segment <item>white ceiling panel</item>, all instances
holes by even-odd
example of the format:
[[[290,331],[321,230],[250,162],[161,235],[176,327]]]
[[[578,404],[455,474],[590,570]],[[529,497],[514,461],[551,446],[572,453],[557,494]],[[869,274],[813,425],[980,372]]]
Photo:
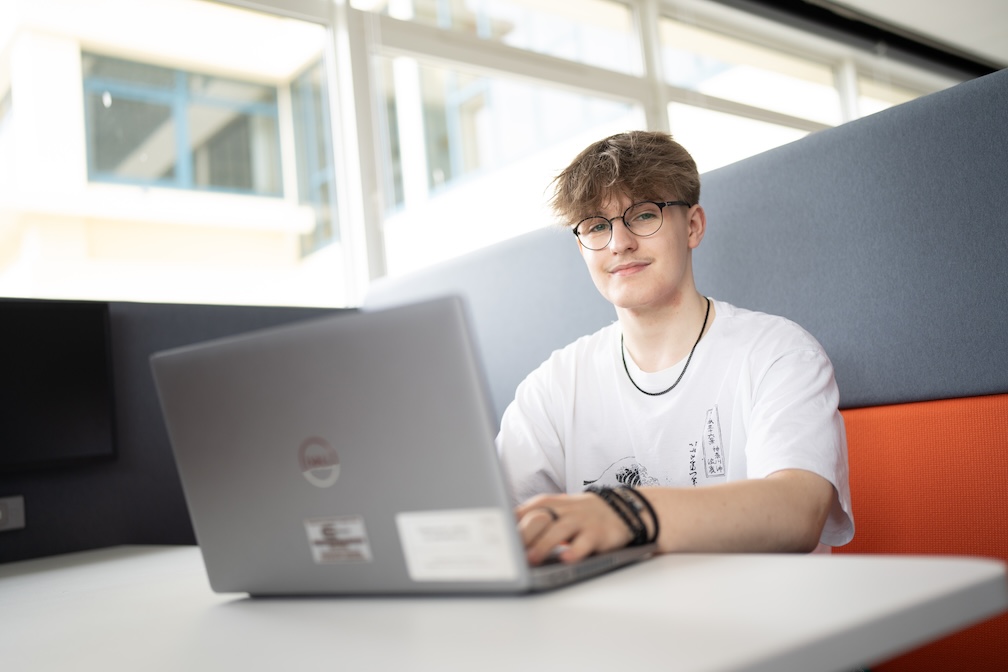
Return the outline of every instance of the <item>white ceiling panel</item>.
[[[830,0],[816,4],[830,4],[855,10],[859,14],[876,19],[924,37],[940,45],[948,45],[967,55],[977,57],[996,67],[1008,67],[1008,0]]]

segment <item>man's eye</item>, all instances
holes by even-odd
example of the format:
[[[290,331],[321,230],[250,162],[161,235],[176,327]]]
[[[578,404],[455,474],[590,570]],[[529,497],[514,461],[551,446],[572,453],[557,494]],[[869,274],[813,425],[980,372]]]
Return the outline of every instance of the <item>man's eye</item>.
[[[609,222],[602,218],[594,218],[581,223],[578,229],[578,235],[583,236],[593,236],[608,232],[610,228]]]

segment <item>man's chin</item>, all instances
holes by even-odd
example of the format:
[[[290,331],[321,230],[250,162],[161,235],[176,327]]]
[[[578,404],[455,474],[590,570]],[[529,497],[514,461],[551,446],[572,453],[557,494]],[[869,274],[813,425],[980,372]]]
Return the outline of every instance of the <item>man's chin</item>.
[[[632,312],[645,311],[649,308],[652,302],[649,298],[641,296],[635,293],[624,292],[622,293],[614,293],[604,297],[618,309]]]

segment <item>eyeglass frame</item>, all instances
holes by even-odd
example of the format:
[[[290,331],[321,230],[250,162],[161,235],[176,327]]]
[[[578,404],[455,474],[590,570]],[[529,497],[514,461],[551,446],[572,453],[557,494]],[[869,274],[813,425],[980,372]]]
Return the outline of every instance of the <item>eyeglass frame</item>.
[[[692,204],[682,200],[668,201],[654,201],[644,200],[632,204],[626,208],[622,214],[611,219],[598,215],[586,217],[576,223],[571,230],[582,246],[593,251],[600,251],[606,249],[612,242],[614,226],[613,222],[618,219],[622,220],[627,231],[638,237],[649,237],[654,235],[662,228],[664,221],[664,207],[679,206],[692,207]],[[653,232],[646,234],[637,234],[626,223],[625,217],[631,209],[646,204],[652,204],[658,207],[663,220]],[[591,219],[603,219],[609,224],[610,236],[606,243],[601,247],[595,248],[589,246],[581,240],[578,230],[580,224]]]

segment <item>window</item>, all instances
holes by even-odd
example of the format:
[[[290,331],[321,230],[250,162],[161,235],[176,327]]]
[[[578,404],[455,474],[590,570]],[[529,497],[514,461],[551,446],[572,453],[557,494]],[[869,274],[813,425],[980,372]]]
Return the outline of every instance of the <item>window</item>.
[[[858,95],[859,115],[864,116],[914,99],[928,92],[911,90],[893,83],[891,79],[884,76],[864,73],[858,76]]]
[[[299,202],[311,206],[315,212],[315,226],[311,233],[301,236],[301,254],[309,254],[339,240],[339,232],[337,227],[336,180],[328,93],[324,63],[320,60],[310,66],[291,83],[291,98],[297,167]]]
[[[548,225],[552,219],[547,206],[547,186],[558,171],[588,142],[609,134],[646,124],[641,107],[505,77],[490,77],[424,63],[407,57],[379,58],[379,70],[383,74],[378,93],[385,113],[385,150],[381,163],[385,170],[386,197],[385,246],[389,273],[399,273]]]
[[[669,107],[670,128],[673,135],[693,156],[701,173],[712,170],[798,139],[806,135],[806,131],[758,120],[683,104],[671,103]]]
[[[800,58],[709,30],[663,18],[660,25],[664,74],[669,83],[693,91],[763,109],[832,125],[840,123],[840,102],[830,66],[805,58]]]
[[[75,0],[33,0],[32,17],[14,15],[11,30],[0,30],[0,94],[11,93],[0,133],[0,295],[15,297],[246,304],[341,306],[348,303],[351,255],[342,242],[337,186],[342,176],[336,157],[326,75],[336,63],[327,26],[331,7],[318,17],[291,17],[198,0],[162,0],[139,7],[127,0]]]
[[[273,196],[281,195],[277,88],[87,53],[82,55],[89,177],[93,180],[217,190]]]
[[[0,185],[11,182],[14,167],[10,157],[14,154],[12,145],[13,141],[13,135],[11,131],[12,106],[12,98],[10,90],[0,96]],[[0,209],[2,209],[2,199],[0,199]]]
[[[7,123],[12,107],[11,91],[7,91],[4,95],[0,95],[0,133],[2,133],[6,127]]]
[[[359,9],[380,12],[391,17],[476,36],[480,38],[525,50],[631,74],[643,74],[641,54],[632,8],[626,4],[607,0],[424,0],[351,0],[351,4]]]
[[[630,129],[672,130],[705,171],[956,83],[953,79],[883,53],[827,38],[710,0],[166,0],[143,4],[122,0],[32,0],[32,13],[6,12],[0,33],[0,294],[11,297],[334,306],[359,304],[372,278],[409,271],[553,223],[548,206],[549,183],[579,150],[603,136]]]

